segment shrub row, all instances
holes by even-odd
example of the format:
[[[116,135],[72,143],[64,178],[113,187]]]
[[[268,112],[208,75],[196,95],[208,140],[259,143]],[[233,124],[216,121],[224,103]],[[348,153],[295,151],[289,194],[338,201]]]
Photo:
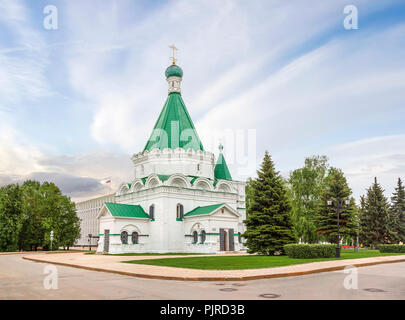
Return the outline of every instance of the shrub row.
[[[291,258],[328,258],[335,257],[336,251],[336,245],[332,244],[287,244],[289,245],[284,245],[284,249],[286,254]]]
[[[405,245],[391,244],[380,244],[382,245],[378,245],[377,248],[381,253],[405,253]]]

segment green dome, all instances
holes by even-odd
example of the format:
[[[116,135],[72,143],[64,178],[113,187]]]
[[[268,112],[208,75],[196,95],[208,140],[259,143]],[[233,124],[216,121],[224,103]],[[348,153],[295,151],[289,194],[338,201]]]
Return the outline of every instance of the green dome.
[[[178,66],[174,64],[167,68],[165,72],[166,78],[173,76],[181,77],[183,76],[183,72],[181,68]]]

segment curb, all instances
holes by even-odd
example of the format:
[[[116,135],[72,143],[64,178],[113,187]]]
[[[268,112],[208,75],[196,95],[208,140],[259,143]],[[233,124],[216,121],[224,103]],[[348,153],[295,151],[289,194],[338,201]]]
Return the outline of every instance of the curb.
[[[34,254],[41,253],[40,251],[34,252],[36,251],[29,252],[31,251],[23,251],[21,252],[0,252],[0,256],[5,255],[10,255],[25,254]]]
[[[320,268],[306,271],[285,273],[270,274],[250,276],[234,277],[188,277],[174,276],[154,275],[131,272],[122,271],[106,269],[101,268],[84,266],[59,262],[49,262],[34,258],[22,257],[24,259],[36,262],[52,264],[65,266],[88,270],[92,271],[105,272],[129,276],[152,279],[170,280],[193,281],[238,281],[255,280],[269,278],[275,278],[296,276],[326,272],[341,270],[345,269],[348,266],[362,267],[390,263],[405,262],[405,258],[403,259],[387,261],[380,261],[360,263],[349,264],[342,266]]]

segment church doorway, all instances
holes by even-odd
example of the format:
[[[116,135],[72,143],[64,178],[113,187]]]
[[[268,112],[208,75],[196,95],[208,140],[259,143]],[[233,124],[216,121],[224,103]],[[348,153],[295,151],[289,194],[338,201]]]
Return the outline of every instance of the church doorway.
[[[220,251],[234,251],[234,233],[233,229],[222,229],[221,227],[220,232]]]
[[[106,229],[104,231],[104,246],[103,251],[107,253],[109,252],[109,240],[110,230]]]

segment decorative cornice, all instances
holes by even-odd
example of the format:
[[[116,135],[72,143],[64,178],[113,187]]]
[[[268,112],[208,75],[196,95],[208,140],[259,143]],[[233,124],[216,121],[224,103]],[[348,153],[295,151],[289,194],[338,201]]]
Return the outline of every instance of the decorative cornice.
[[[174,149],[168,148],[162,150],[155,148],[150,151],[146,150],[132,155],[131,159],[135,165],[136,164],[146,160],[152,157],[157,157],[161,159],[166,157],[167,158],[172,158],[172,156],[176,156],[177,159],[180,156],[184,156],[184,158],[188,158],[199,159],[202,155],[210,160],[214,160],[214,154],[210,152],[206,151],[199,150],[195,151],[195,150],[190,148],[186,150],[182,148],[178,148]]]

